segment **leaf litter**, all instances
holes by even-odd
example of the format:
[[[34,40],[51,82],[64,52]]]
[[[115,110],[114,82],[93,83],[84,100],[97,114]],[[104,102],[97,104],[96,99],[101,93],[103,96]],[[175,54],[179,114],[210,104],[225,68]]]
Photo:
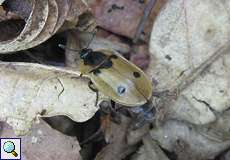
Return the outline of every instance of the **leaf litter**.
[[[113,118],[102,134],[105,140],[95,139],[90,144],[82,146],[83,159],[121,159],[125,158],[134,160],[151,159],[213,159],[218,156],[226,157],[228,153],[224,154],[229,148],[229,128],[228,123],[229,95],[228,86],[229,24],[229,13],[230,3],[226,1],[217,1],[209,0],[201,2],[197,0],[187,0],[157,1],[147,20],[143,23],[144,27],[139,25],[146,7],[150,1],[139,1],[135,0],[125,1],[82,1],[78,0],[64,1],[55,0],[43,1],[30,1],[33,9],[27,8],[21,12],[17,7],[14,13],[11,7],[9,13],[18,14],[3,18],[0,25],[11,19],[14,25],[18,19],[25,21],[24,26],[12,27],[14,38],[10,35],[2,38],[0,45],[1,53],[6,55],[1,60],[8,56],[9,52],[20,54],[17,51],[33,48],[28,52],[43,51],[56,54],[57,49],[52,49],[52,40],[46,41],[51,37],[57,38],[61,44],[67,42],[68,48],[81,49],[80,43],[86,43],[92,38],[88,35],[76,32],[76,28],[92,33],[96,26],[94,20],[90,14],[92,13],[98,25],[96,37],[89,46],[93,48],[112,48],[142,68],[152,77],[155,93],[160,93],[158,97],[153,99],[156,109],[156,117],[154,122],[134,131],[130,129],[133,119],[129,119],[126,111],[119,111],[122,123],[115,123]],[[79,56],[74,52],[65,51],[65,59],[61,63],[65,68],[18,62],[1,62],[1,91],[0,103],[3,108],[0,113],[1,120],[10,124],[17,135],[29,133],[33,125],[40,116],[51,117],[50,122],[59,130],[68,125],[72,136],[76,132],[75,127],[80,125],[78,122],[88,121],[82,124],[87,129],[87,123],[91,123],[91,129],[77,132],[88,135],[95,133],[95,122],[88,122],[98,118],[98,107],[94,106],[96,98],[94,93],[87,87],[88,78],[79,78],[80,73],[78,72]],[[65,115],[75,121],[66,121],[56,115]],[[41,15],[41,19],[36,18],[37,13]],[[99,95],[101,99],[105,98],[104,95]],[[62,38],[55,37],[60,34]],[[33,141],[37,140],[32,136]],[[52,116],[57,118],[52,120]]]

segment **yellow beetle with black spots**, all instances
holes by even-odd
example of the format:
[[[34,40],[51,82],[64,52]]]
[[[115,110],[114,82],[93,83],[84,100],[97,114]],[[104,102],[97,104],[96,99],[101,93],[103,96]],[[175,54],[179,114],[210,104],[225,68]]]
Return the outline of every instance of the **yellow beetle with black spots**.
[[[115,102],[123,105],[131,107],[138,106],[142,105],[148,102],[152,96],[152,85],[151,81],[143,71],[135,65],[124,58],[115,51],[109,50],[98,50],[94,51],[91,49],[85,48],[80,51],[81,64],[80,62],[80,72],[84,75],[88,76],[91,79],[92,83],[96,89],[108,97]]]

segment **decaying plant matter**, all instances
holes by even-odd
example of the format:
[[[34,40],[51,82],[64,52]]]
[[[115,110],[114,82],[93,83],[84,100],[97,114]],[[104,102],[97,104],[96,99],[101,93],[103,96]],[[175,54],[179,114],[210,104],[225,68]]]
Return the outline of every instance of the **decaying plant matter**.
[[[1,137],[20,136],[24,141],[28,151],[21,152],[26,159],[41,159],[40,155],[44,155],[43,159],[59,159],[63,156],[70,160],[74,159],[119,160],[123,159],[138,160],[204,160],[208,159],[229,160],[230,137],[229,98],[230,38],[230,1],[198,0],[109,0],[24,0],[1,0],[0,5],[0,98]],[[89,78],[81,75],[79,71],[80,58],[78,52],[87,45],[93,49],[105,49],[114,50],[144,70],[152,80],[153,92],[151,115],[149,110],[138,106],[131,108],[114,103],[99,91],[98,95],[88,87]],[[59,44],[65,45],[65,50],[58,47]],[[98,98],[98,105],[94,106]],[[55,148],[50,147],[51,142]],[[52,155],[54,151],[59,154]]]
[[[78,16],[87,11],[88,8],[84,1],[79,1],[57,0],[42,0],[20,1],[15,0],[9,1],[4,2],[3,7],[8,15],[8,11],[17,13],[20,17],[20,22],[14,22],[13,25],[17,25],[17,23],[21,23],[25,24],[17,27],[17,33],[10,38],[5,40],[0,43],[0,52],[3,53],[16,52],[14,51],[24,50],[36,46],[45,41],[57,32],[66,20],[71,20],[72,24],[76,24],[78,20]],[[14,30],[15,30],[15,27],[5,24],[1,29],[4,37],[8,37],[7,33],[8,34]],[[4,28],[9,28],[9,32],[4,32]]]

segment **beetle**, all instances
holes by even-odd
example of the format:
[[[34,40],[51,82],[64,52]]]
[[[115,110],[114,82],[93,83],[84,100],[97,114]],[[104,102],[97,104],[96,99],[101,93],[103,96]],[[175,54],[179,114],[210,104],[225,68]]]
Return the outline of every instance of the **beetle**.
[[[93,51],[92,49],[88,48],[89,45],[79,51],[81,61],[80,64],[80,69],[81,75],[83,75],[90,78],[91,82],[88,86],[95,92],[99,91],[110,98],[110,99],[119,104],[130,107],[140,106],[146,103],[151,99],[152,95],[152,91],[153,89],[151,81],[147,75],[139,68],[134,64],[127,60],[114,50],[102,49]],[[77,50],[71,49],[59,44],[59,47],[66,49],[77,51]]]
[[[137,106],[145,104],[152,96],[152,84],[150,80],[144,72],[135,65],[124,58],[115,51],[111,50],[107,50],[103,49],[94,51],[91,49],[85,48],[81,50],[80,55],[81,60],[80,65],[80,70],[81,74],[88,76],[91,80],[93,85],[99,91],[117,103],[121,104],[125,106]]]

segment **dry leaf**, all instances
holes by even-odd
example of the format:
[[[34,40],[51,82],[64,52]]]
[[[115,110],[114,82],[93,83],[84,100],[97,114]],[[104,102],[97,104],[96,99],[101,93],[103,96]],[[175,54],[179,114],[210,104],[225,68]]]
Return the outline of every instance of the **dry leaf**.
[[[210,138],[210,137],[205,136],[205,133],[209,135],[209,130],[201,132],[196,126],[190,125],[189,124],[174,120],[168,120],[164,125],[154,129],[151,131],[151,135],[153,139],[159,142],[161,146],[171,152],[175,152],[180,160],[187,159],[197,160],[212,159],[217,155],[222,152],[226,149],[230,147],[230,139],[228,140],[222,140],[222,136],[220,136],[216,135],[215,140]],[[205,126],[201,127],[204,128]]]
[[[20,17],[16,14],[12,12],[8,12],[5,10],[4,9],[1,5],[0,7],[0,22],[5,21],[12,19],[15,20],[16,19],[20,19]]]
[[[69,1],[70,2],[66,1],[69,3],[71,3],[70,10],[69,8],[68,16],[66,18],[67,21],[71,21],[73,23],[75,22],[76,23],[78,22],[79,16],[83,14],[84,13],[89,12],[89,9],[86,2],[83,0],[71,0],[71,2]],[[58,0],[60,1],[62,0]]]
[[[144,29],[139,38],[143,40],[147,43],[149,41],[152,29],[153,23],[154,25],[155,20],[157,17],[161,9],[164,7],[165,3],[167,3],[167,0],[156,0],[156,2],[152,9],[152,10],[147,21],[146,22],[145,27],[144,25]]]
[[[103,0],[99,1],[95,0],[87,0],[89,4],[90,8],[92,8],[92,12],[96,19],[97,24],[101,27],[107,30],[115,33],[121,35],[131,38],[134,38],[139,26],[140,21],[144,14],[145,7],[148,5],[149,0],[139,1],[141,0],[121,0],[115,1],[111,0],[109,1]],[[143,31],[140,36],[141,39],[147,41],[149,38],[150,33],[152,25],[160,9],[163,5],[165,2],[165,0],[160,0],[162,1],[156,1],[149,18],[144,23]]]
[[[29,130],[35,118],[41,114],[44,116],[65,115],[78,122],[86,121],[92,117],[98,109],[95,105],[96,94],[88,88],[88,79],[83,78],[79,78],[79,72],[36,64],[24,63],[7,63],[2,62],[0,65],[1,70],[0,89],[0,103],[1,107],[0,114],[0,119],[10,124],[17,134],[26,134]]]
[[[124,116],[121,116],[121,124],[111,123],[110,128],[108,128],[111,135],[107,136],[110,137],[109,142],[109,144],[102,149],[97,155],[95,159],[96,160],[119,160],[123,159],[128,155],[133,152],[136,148],[135,146],[128,145],[126,140],[127,132],[128,132],[131,120],[131,119]],[[108,133],[108,130],[107,131]]]
[[[83,11],[84,12],[88,10],[86,4],[81,0],[74,0],[70,1],[66,0],[62,1],[63,0],[43,0],[45,1],[40,0],[34,1],[36,0],[32,0],[28,1],[8,1],[7,5],[10,9],[21,16],[25,21],[25,26],[21,30],[19,35],[15,34],[13,38],[9,39],[6,41],[1,41],[0,46],[0,52],[3,53],[13,52],[30,48],[36,46],[45,41],[57,32],[59,28],[63,25],[64,21],[67,19],[74,21],[73,23],[77,23],[78,19],[77,17],[81,15]],[[4,33],[7,34],[9,33]]]
[[[139,1],[127,0],[126,1],[122,0],[109,0],[111,1],[104,0],[98,1],[94,0],[96,1],[90,1],[89,5],[96,19],[98,25],[108,30],[118,34],[127,36],[128,37],[134,37],[139,22],[143,13],[143,12],[145,5],[144,3],[139,3]]]
[[[153,139],[157,140],[161,146],[167,150],[176,154],[178,159],[188,159],[192,160],[207,159],[213,158],[225,150],[230,147],[230,139],[228,122],[230,116],[224,116],[229,108],[229,97],[230,91],[228,86],[229,82],[229,64],[228,60],[230,55],[230,23],[229,19],[230,1],[217,1],[209,0],[205,1],[193,0],[172,0],[167,3],[165,7],[160,13],[154,24],[151,36],[150,45],[150,49],[152,61],[148,70],[148,74],[156,81],[155,86],[157,91],[168,90],[179,90],[178,98],[170,103],[162,107],[166,110],[165,121],[164,125],[154,129],[151,132]]]
[[[131,160],[169,160],[162,150],[161,149],[157,144],[155,141],[151,141],[151,138],[148,133],[144,138],[143,136],[143,145],[135,155],[133,155]]]
[[[49,5],[47,0],[43,1],[36,1],[32,0],[30,4],[32,5],[31,9],[32,9],[30,14],[26,21],[26,23],[23,30],[22,31],[15,39],[10,40],[1,42],[0,47],[0,52],[4,53],[7,52],[11,52],[23,49],[25,49],[23,46],[30,42],[36,37],[38,36],[38,35],[42,30],[45,25],[47,19],[49,14]]]
[[[202,124],[208,123],[214,121],[216,117],[213,113],[212,109],[220,112],[226,110],[229,106],[229,96],[230,90],[228,90],[229,76],[229,67],[228,60],[230,49],[229,51],[230,24],[228,11],[230,8],[230,1],[217,1],[209,0],[201,2],[197,0],[188,1],[184,0],[174,0],[169,1],[158,17],[153,27],[150,44],[150,51],[156,59],[151,64],[148,73],[158,82],[157,89],[162,90],[176,88],[182,89],[180,88],[186,89],[179,95],[181,96],[174,107],[170,107],[170,111],[178,111],[175,117],[190,121],[191,123]],[[189,86],[188,81],[189,80],[191,84]]]
[[[149,132],[149,125],[145,125],[135,130],[130,130],[127,134],[127,143],[130,145],[134,145],[141,141],[144,136]]]
[[[80,147],[76,139],[72,137],[66,136],[55,130],[51,128],[48,124],[41,120],[42,121],[38,124],[34,124],[29,134],[25,136],[20,136],[22,145],[21,146],[21,157],[25,160],[29,160],[33,159],[36,160],[40,160],[42,154],[42,159],[45,160],[62,159],[66,159],[67,156],[69,160],[80,160],[81,158],[79,151],[80,151]],[[8,138],[17,137],[14,133],[12,127],[11,127],[5,123],[2,122],[0,123],[1,127],[0,137]]]
[[[133,46],[133,47],[135,51],[135,53],[131,54],[130,59],[131,63],[132,62],[140,68],[144,70],[147,69],[150,62],[150,58],[149,54],[148,47],[147,45],[137,45]]]

